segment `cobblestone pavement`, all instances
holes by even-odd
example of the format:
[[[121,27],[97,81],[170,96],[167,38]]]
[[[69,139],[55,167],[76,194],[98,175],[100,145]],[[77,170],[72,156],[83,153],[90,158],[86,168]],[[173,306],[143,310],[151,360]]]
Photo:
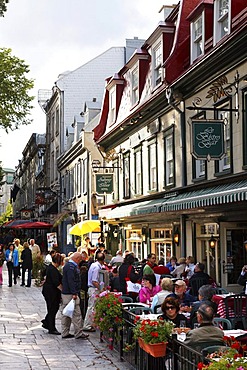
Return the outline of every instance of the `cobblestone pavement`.
[[[46,306],[41,292],[41,288],[36,287],[32,280],[32,288],[20,287],[20,278],[17,285],[9,288],[8,285],[6,266],[4,266],[3,277],[3,284],[0,288],[0,370],[10,369],[35,370],[48,369],[52,370],[69,369],[95,369],[102,370],[102,368],[125,370],[130,369],[130,365],[125,362],[121,362],[117,352],[109,350],[106,343],[100,343],[99,338],[99,332],[94,333],[90,333],[89,340],[62,339],[61,336],[49,335],[46,330],[42,328],[40,320],[43,319],[46,312]],[[57,315],[57,329],[60,330],[60,311]],[[73,333],[73,327],[70,332]]]

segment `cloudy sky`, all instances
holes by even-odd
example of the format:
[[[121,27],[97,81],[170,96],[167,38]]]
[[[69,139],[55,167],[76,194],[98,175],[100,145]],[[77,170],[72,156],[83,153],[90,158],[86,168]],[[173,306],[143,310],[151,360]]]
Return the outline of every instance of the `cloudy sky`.
[[[34,108],[32,113],[33,123],[28,126],[22,126],[19,130],[6,134],[4,130],[0,128],[0,159],[4,168],[15,168],[22,156],[22,152],[32,133],[45,133],[45,116],[37,102],[37,94],[39,89],[51,89],[59,74],[68,70],[74,70],[104,51],[113,46],[125,46],[125,38],[132,38],[136,36],[140,38],[147,39],[157,25],[159,21],[163,20],[163,14],[158,12],[164,4],[175,4],[178,0],[63,0],[10,0],[5,18],[0,18],[0,47],[7,47],[12,49],[12,54],[26,61],[30,68],[29,77],[35,79],[35,86],[32,93],[35,97]]]

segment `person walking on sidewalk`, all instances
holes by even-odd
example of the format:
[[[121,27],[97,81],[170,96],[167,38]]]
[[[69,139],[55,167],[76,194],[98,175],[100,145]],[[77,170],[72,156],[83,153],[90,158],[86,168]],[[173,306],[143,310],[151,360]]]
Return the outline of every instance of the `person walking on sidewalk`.
[[[9,282],[8,286],[11,287],[12,287],[13,279],[13,274],[14,276],[14,282],[15,286],[17,284],[18,268],[19,260],[18,255],[18,251],[15,249],[14,244],[15,243],[9,243],[8,248],[6,251],[5,256],[7,264],[8,274],[8,278]]]
[[[69,317],[62,314],[61,323],[61,331],[62,337],[63,339],[75,337],[77,339],[84,339],[88,338],[88,334],[84,334],[82,328],[82,318],[80,306],[80,300],[79,296],[81,287],[80,275],[79,264],[82,260],[82,256],[79,252],[75,252],[70,258],[68,262],[64,266],[63,270],[62,289],[62,303],[61,310],[63,311],[64,307],[69,303],[72,298],[75,302],[75,306],[73,314],[72,319]],[[71,322],[73,323],[74,327],[74,335],[69,333]]]
[[[62,276],[57,268],[62,265],[63,259],[60,253],[55,253],[52,257],[52,263],[47,266],[45,282],[43,286],[42,293],[45,299],[47,307],[47,313],[45,319],[41,320],[43,328],[48,329],[50,335],[51,334],[60,335],[61,333],[57,330],[55,325],[56,315],[58,311],[61,298],[62,282]]]
[[[22,266],[22,282],[21,286],[25,286],[25,273],[27,269],[28,273],[26,288],[27,287],[31,287],[31,274],[33,266],[32,255],[32,253],[27,242],[24,242],[23,247],[24,248],[21,254]]]
[[[103,268],[105,257],[104,253],[101,252],[97,254],[97,261],[91,264],[91,265],[88,272],[88,293],[89,297],[88,302],[88,306],[84,322],[83,330],[85,331],[94,332],[95,330],[93,326],[93,314],[96,297],[96,295],[100,293],[100,288],[99,271]]]
[[[2,275],[3,266],[5,259],[5,255],[4,250],[2,245],[0,243],[0,286],[3,285],[3,273]]]

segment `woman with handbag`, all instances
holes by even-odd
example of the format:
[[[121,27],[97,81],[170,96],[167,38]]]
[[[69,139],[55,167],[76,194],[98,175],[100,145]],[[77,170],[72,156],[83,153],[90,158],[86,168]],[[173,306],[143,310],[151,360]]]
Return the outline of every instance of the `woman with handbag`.
[[[48,267],[47,265],[46,276],[45,281],[43,286],[42,293],[45,299],[47,307],[47,314],[45,319],[41,320],[43,328],[47,329],[50,334],[60,335],[61,333],[56,329],[55,322],[57,312],[58,312],[61,299],[62,281],[62,276],[57,268],[63,264],[63,258],[60,253],[56,253],[56,254],[52,256],[52,262]]]

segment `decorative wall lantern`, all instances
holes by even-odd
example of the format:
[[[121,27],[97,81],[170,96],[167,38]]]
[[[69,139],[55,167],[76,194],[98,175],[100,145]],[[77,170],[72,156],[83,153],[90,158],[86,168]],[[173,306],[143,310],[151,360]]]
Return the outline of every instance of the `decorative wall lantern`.
[[[176,245],[179,245],[180,237],[180,235],[178,227],[176,227],[176,228],[173,235],[173,240]]]
[[[212,233],[211,236],[209,240],[209,245],[211,249],[214,249],[216,245],[216,240],[213,235]]]

